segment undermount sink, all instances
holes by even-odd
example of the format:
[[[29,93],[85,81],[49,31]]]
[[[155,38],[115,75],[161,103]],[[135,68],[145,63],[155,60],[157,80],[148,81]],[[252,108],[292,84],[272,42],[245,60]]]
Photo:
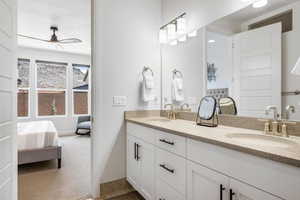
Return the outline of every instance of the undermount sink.
[[[289,148],[296,145],[300,145],[298,143],[284,138],[273,136],[264,135],[256,134],[246,134],[235,133],[231,134],[227,134],[226,136],[231,139],[237,143],[242,144],[254,146],[274,147],[281,148]]]
[[[172,120],[165,118],[150,118],[152,119],[148,119],[147,121],[152,122],[169,122]]]

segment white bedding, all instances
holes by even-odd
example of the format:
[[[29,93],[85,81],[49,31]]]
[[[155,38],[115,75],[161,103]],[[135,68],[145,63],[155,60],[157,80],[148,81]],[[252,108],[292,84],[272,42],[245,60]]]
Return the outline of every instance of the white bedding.
[[[24,122],[18,123],[18,150],[27,150],[43,148],[47,147],[56,146],[58,145],[58,134],[56,129],[54,125],[51,121],[33,121],[31,122]]]

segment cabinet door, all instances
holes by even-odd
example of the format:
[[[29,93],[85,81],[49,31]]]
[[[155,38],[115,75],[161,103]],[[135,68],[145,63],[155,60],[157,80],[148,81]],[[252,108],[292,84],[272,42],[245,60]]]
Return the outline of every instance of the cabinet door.
[[[225,176],[207,168],[189,161],[188,163],[187,172],[187,199],[190,200],[228,200],[229,196],[229,177]]]
[[[279,200],[281,199],[270,194],[251,186],[241,182],[231,179],[230,182],[230,187],[233,193],[231,196],[232,196],[232,200]]]
[[[138,189],[139,183],[138,185],[139,171],[139,163],[137,160],[137,147],[138,141],[135,137],[129,136],[127,138],[127,179],[132,185],[135,189]]]
[[[154,200],[155,196],[155,175],[154,171],[155,167],[155,155],[154,146],[150,144],[143,142],[138,144],[138,161],[140,164],[140,191],[146,200]]]

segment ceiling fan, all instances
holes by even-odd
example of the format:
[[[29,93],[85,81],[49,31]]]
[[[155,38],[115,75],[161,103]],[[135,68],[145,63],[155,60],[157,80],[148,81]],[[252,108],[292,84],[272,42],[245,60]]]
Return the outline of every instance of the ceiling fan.
[[[51,25],[50,30],[54,32],[53,33],[51,36],[50,40],[48,40],[40,38],[33,37],[20,34],[18,34],[18,36],[26,38],[40,41],[45,42],[59,44],[67,44],[80,43],[83,41],[77,38],[71,38],[63,39],[59,40],[56,34],[57,30],[58,32],[58,27],[54,26],[52,26]]]

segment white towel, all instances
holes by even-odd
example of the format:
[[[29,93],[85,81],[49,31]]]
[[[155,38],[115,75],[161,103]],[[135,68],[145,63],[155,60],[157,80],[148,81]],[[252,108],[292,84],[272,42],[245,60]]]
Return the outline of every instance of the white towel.
[[[178,77],[175,77],[172,81],[172,97],[173,101],[179,102],[183,102],[185,98],[184,95],[183,83],[183,79]]]
[[[154,77],[152,75],[148,74],[143,77],[142,87],[143,91],[142,90],[143,94],[143,101],[146,102],[154,101],[155,99],[155,91],[154,93],[155,88]]]

